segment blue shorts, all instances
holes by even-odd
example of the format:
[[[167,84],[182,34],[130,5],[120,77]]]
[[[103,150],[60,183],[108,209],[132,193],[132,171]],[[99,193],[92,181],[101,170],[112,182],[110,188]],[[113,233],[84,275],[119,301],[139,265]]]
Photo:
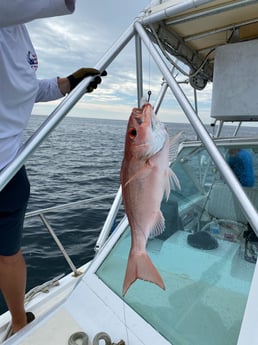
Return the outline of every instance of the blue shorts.
[[[16,254],[20,250],[23,227],[24,218],[30,193],[30,185],[27,176],[26,172],[25,167],[22,167],[0,193],[0,255],[6,256],[10,256]]]

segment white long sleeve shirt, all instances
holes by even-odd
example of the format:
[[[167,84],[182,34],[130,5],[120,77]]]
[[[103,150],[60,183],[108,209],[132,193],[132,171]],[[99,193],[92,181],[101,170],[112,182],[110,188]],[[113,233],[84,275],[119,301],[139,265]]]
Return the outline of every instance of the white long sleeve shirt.
[[[39,18],[70,14],[74,9],[75,0],[1,0],[0,3],[0,170],[4,168],[9,162],[13,160],[22,144],[24,130],[27,125],[34,103],[40,101],[47,101],[59,98],[63,96],[60,91],[57,84],[57,78],[42,80],[36,79],[36,72],[38,64],[37,56],[24,23]]]

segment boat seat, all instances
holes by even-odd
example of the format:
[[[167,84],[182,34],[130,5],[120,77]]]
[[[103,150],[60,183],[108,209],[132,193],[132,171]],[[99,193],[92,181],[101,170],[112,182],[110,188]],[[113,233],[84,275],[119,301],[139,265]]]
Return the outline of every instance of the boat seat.
[[[226,219],[242,223],[247,225],[248,222],[240,205],[231,191],[228,186],[224,183],[216,183],[212,188],[209,197],[207,205],[207,210],[211,217],[219,219]],[[258,204],[258,188],[248,188],[244,188],[244,189],[251,202],[253,203],[257,210]]]

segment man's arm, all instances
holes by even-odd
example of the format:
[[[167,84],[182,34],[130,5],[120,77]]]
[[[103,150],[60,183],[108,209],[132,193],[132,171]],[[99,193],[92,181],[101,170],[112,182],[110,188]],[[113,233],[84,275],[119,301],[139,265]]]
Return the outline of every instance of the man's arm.
[[[37,80],[38,84],[38,90],[35,102],[42,102],[54,100],[60,98],[68,93],[74,89],[84,78],[89,77],[94,77],[84,92],[91,92],[96,89],[102,80],[101,76],[106,76],[108,72],[104,71],[102,73],[98,70],[93,68],[81,68],[70,75],[66,77],[58,78],[60,77],[49,79]]]
[[[13,25],[21,24],[40,18],[59,16],[61,15],[70,14],[74,11],[75,5],[75,0],[17,0],[0,0],[0,27],[5,27]]]

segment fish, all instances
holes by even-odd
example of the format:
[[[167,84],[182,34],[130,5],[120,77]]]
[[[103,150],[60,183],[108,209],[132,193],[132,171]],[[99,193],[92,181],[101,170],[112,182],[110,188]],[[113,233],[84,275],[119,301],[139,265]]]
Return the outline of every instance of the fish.
[[[131,246],[128,258],[124,280],[122,293],[124,297],[130,286],[138,279],[154,283],[165,291],[165,285],[161,276],[148,255],[146,251],[146,245],[148,238],[157,236],[163,232],[165,227],[165,221],[162,213],[160,209],[161,202],[164,196],[167,200],[171,189],[180,188],[180,184],[177,177],[169,167],[170,153],[170,148],[175,146],[181,133],[171,140],[165,126],[157,117],[151,104],[147,102],[140,108],[133,108],[130,116],[128,122],[125,140],[124,155],[121,165],[120,176],[123,203],[131,230]]]

